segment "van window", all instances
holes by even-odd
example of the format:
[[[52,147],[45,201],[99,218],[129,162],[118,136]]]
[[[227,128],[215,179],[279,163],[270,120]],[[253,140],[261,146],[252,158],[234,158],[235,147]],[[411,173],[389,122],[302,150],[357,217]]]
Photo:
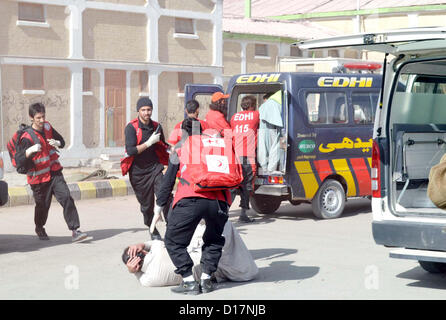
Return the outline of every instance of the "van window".
[[[355,125],[356,124],[373,124],[378,100],[378,93],[352,93],[353,115]]]
[[[344,92],[315,92],[313,93],[307,93],[306,100],[308,115],[308,120],[310,124],[318,125],[319,124],[344,124],[348,123],[348,111],[346,95]]]
[[[390,124],[397,123],[425,124],[434,123],[438,124],[446,123],[446,77],[434,75],[422,75],[415,73],[404,72],[404,69],[398,78],[399,84],[393,98],[391,108]],[[410,65],[405,67],[409,69]]]

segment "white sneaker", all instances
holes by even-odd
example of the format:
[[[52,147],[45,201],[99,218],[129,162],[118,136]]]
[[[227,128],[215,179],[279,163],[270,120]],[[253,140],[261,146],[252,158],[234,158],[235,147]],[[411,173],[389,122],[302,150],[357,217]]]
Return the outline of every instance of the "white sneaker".
[[[74,230],[72,233],[72,242],[78,242],[83,240],[87,238],[88,236],[88,234],[86,233],[84,233],[79,230]]]

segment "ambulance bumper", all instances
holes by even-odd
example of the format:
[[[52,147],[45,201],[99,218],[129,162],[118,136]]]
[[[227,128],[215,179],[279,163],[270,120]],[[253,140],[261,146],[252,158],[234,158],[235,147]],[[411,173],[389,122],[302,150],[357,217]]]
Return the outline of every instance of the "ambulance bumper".
[[[274,196],[285,196],[289,195],[288,188],[286,185],[261,185],[256,189],[254,193],[257,194],[267,195]]]
[[[415,249],[430,250],[446,250],[446,224],[440,224],[420,223],[412,222],[389,221],[372,221],[372,232],[375,242],[378,244],[391,247],[399,247]]]

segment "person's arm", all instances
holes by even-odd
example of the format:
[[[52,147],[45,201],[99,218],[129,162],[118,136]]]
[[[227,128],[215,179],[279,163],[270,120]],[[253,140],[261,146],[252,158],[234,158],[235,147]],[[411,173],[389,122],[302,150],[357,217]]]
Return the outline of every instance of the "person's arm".
[[[59,148],[63,148],[65,146],[65,142],[62,136],[53,128],[52,127],[53,133],[53,139],[59,141],[60,143],[60,144]]]
[[[154,134],[154,133],[150,136],[148,140],[138,145],[137,144],[136,130],[135,129],[132,124],[128,124],[125,129],[125,149],[128,155],[131,156],[137,155],[143,152],[152,145],[156,143],[160,140],[160,133]]]
[[[168,167],[165,174],[163,178],[161,187],[159,191],[156,195],[157,198],[156,203],[158,207],[164,207],[167,203],[176,181],[176,176],[179,169],[179,162],[178,155],[174,150],[169,157],[169,162]]]

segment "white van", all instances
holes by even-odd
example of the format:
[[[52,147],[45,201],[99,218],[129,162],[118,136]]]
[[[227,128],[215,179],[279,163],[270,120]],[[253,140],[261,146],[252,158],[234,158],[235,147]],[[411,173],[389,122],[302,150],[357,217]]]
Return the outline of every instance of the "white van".
[[[362,34],[299,43],[300,49],[312,49],[336,47],[356,47],[361,49],[386,53],[383,86],[375,119],[373,134],[372,167],[372,206],[373,216],[372,231],[376,243],[384,246],[400,248],[389,253],[391,257],[418,260],[421,266],[429,272],[446,272],[446,211],[437,208],[430,200],[427,194],[428,177],[431,167],[437,164],[446,150],[446,28],[434,27],[397,30],[372,34]]]

